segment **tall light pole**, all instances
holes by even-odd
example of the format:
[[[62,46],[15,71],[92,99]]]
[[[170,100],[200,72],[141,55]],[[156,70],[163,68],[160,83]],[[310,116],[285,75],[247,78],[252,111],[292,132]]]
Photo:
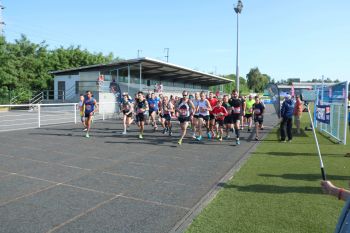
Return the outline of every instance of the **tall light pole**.
[[[169,61],[169,48],[164,48],[164,51],[166,51],[166,55],[165,56],[167,64]]]
[[[238,0],[236,7],[234,7],[234,9],[237,15],[237,39],[236,56],[236,89],[239,94],[239,87],[240,89],[239,80],[239,73],[238,58],[238,54],[239,48],[238,50],[239,32],[239,15],[242,11],[243,5],[241,0]]]

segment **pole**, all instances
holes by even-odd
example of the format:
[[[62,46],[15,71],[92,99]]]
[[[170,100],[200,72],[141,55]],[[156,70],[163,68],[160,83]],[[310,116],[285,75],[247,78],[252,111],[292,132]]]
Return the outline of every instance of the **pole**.
[[[74,123],[77,124],[77,107],[78,107],[76,103],[75,103],[73,107],[74,107]]]
[[[350,119],[347,118],[350,117],[350,114],[348,113],[349,109],[348,111],[349,102],[347,94],[348,96],[349,94],[349,82],[345,82],[345,97],[344,95],[345,99],[344,110],[345,114],[344,121],[344,140],[343,144],[346,145],[347,141],[347,128],[346,126],[350,120]],[[349,125],[348,127],[350,127]]]
[[[320,165],[322,177],[323,180],[326,180],[326,176],[324,168],[323,161],[322,159],[320,150],[318,141],[314,126],[310,111],[309,106],[310,105],[307,105],[309,118],[310,118],[311,125],[314,137],[316,145],[319,158],[320,162]]]
[[[139,91],[142,91],[142,64],[141,62],[139,67],[140,77],[140,82]]]
[[[130,65],[128,65],[128,92],[129,94],[130,84]]]
[[[41,112],[40,114],[41,111],[40,104],[37,104],[38,112],[38,128],[42,127],[41,126],[41,122],[40,124],[41,120]]]
[[[238,49],[239,41],[239,13],[237,13],[237,36],[236,53],[236,89],[239,95],[239,68],[238,63],[239,57],[238,59],[239,53],[239,47]]]

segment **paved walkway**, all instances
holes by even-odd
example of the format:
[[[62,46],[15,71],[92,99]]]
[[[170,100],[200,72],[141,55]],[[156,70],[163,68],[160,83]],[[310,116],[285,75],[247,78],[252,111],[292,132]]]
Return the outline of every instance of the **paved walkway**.
[[[214,140],[210,141],[196,142],[189,138],[185,139],[182,146],[176,145],[178,133],[171,137],[159,133],[146,132],[144,141],[137,139],[137,127],[131,126],[131,132],[126,136],[120,135],[121,125],[119,121],[95,121],[90,139],[84,138],[80,125],[69,124],[36,129],[0,133],[0,232],[14,233],[19,232],[33,233],[46,232],[157,232],[182,231],[185,220],[189,218],[210,191],[216,188],[218,183],[256,144],[253,134],[242,133],[241,146],[235,146],[232,139],[221,142]],[[266,130],[277,122],[271,113],[265,117]]]

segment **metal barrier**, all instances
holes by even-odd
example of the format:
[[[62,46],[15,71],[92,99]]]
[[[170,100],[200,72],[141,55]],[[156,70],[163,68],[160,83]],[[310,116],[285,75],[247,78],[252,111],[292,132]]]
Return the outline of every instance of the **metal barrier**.
[[[78,123],[80,120],[80,113],[78,103],[64,103],[60,104],[38,104],[0,105],[0,132],[18,130],[37,128],[44,126],[69,123]],[[98,103],[99,109],[94,116],[94,120],[103,120],[113,118],[115,118],[118,113],[118,102],[104,102],[102,103]]]

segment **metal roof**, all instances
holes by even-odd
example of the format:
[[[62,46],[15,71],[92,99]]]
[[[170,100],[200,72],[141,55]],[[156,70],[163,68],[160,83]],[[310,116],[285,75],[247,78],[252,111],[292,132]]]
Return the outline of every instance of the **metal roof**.
[[[215,85],[224,84],[232,82],[232,80],[214,75],[198,71],[177,65],[154,59],[145,57],[144,58],[140,58],[120,61],[107,64],[100,64],[69,69],[57,71],[50,72],[51,74],[56,75],[64,75],[77,74],[84,71],[102,71],[106,72],[133,65],[132,70],[138,69],[139,68],[134,66],[136,65],[142,64],[142,79],[157,79],[161,81],[181,81],[187,83],[202,84],[209,85]]]

